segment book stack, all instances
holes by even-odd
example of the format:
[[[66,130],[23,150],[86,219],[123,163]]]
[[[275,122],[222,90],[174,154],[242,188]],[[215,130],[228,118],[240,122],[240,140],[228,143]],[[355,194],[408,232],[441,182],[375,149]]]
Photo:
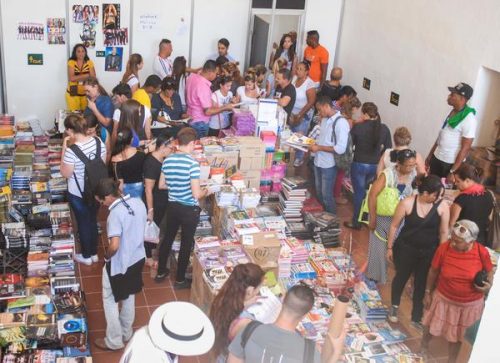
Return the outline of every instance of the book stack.
[[[28,270],[27,275],[28,277],[41,276],[47,276],[48,272],[49,255],[49,251],[30,251],[27,256]]]
[[[291,269],[291,274],[292,278],[297,279],[315,279],[317,276],[317,274],[313,267],[312,267],[310,263],[306,262],[304,263],[296,263],[292,264]]]
[[[325,247],[329,247],[331,248],[340,246],[340,234],[341,232],[339,219],[334,215],[330,213],[326,212],[306,212],[304,215],[304,219],[306,224],[314,233],[313,239],[318,243],[322,243]]]
[[[57,203],[50,205],[50,218],[52,231],[52,235],[56,236],[61,235],[69,235],[73,233],[71,214],[70,208],[68,203]]]
[[[237,210],[229,213],[228,218],[228,230],[235,238],[239,239],[243,236],[246,235],[260,232],[260,230],[253,218],[249,217],[245,210]]]
[[[14,222],[10,223],[2,223],[2,231],[5,237],[5,246],[2,246],[2,249],[18,249],[27,248],[28,244],[27,236],[26,231],[26,227],[24,222]]]
[[[212,289],[216,291],[220,289],[227,280],[229,278],[229,274],[228,273],[224,267],[218,267],[214,268],[211,268],[204,270],[203,277],[204,279],[210,287]]]
[[[216,201],[218,206],[221,207],[226,207],[236,205],[238,204],[238,193],[236,189],[231,185],[222,185],[220,191],[216,193]]]
[[[238,139],[234,137],[224,137],[226,138],[219,139],[219,143],[223,149],[223,152],[226,152],[239,151],[240,144]]]
[[[354,298],[358,304],[360,311],[360,316],[366,321],[382,320],[386,320],[388,313],[388,307],[383,304],[381,297],[374,283],[370,281],[362,281],[355,285],[355,289]]]
[[[51,250],[49,256],[49,275],[57,277],[62,276],[74,278],[75,268],[73,259],[74,247],[74,238],[72,234],[65,235],[55,235],[52,239]]]
[[[0,300],[4,300],[18,298],[26,296],[25,285],[23,276],[20,274],[5,274],[0,276]]]
[[[233,116],[232,125],[230,130],[232,135],[239,136],[254,136],[256,129],[256,122],[255,118],[251,112],[247,111],[234,111]]]
[[[48,160],[52,179],[53,178],[62,178],[62,175],[60,173],[60,168],[62,152],[62,139],[50,139],[48,143]]]
[[[266,153],[269,152],[274,152],[277,140],[277,138],[276,134],[272,131],[261,131],[260,133],[260,137],[266,147]]]
[[[282,278],[289,277],[291,273],[291,269],[292,263],[293,253],[291,249],[285,241],[282,241],[281,246],[280,253],[278,261],[279,268],[278,272],[279,278]]]
[[[52,345],[57,344],[58,337],[57,320],[55,314],[29,314],[27,317],[27,321],[26,338],[36,340],[37,342],[37,346]]]
[[[255,188],[245,188],[240,190],[239,201],[240,208],[245,209],[252,209],[257,207],[260,201],[261,195],[260,197],[260,192]]]
[[[308,261],[309,257],[309,253],[305,247],[303,242],[294,237],[290,237],[285,240],[289,247],[291,248],[292,252],[292,264],[304,263]]]
[[[281,183],[282,187],[279,198],[279,206],[281,213],[287,222],[302,222],[303,218],[301,212],[303,204],[307,197],[307,188],[306,190],[307,183],[305,179],[301,177],[287,177],[282,179]]]
[[[65,195],[67,191],[68,187],[66,178],[59,177],[61,178],[51,178],[49,181],[49,186],[51,201],[53,203],[57,203],[64,202],[66,197]]]

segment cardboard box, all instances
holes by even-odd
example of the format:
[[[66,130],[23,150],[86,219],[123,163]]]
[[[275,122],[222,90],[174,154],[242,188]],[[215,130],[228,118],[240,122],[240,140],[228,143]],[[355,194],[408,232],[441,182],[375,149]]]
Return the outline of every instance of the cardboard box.
[[[245,157],[265,157],[265,145],[259,137],[249,136],[242,136],[237,138],[240,145],[240,157],[244,158]]]
[[[264,167],[265,159],[265,155],[264,153],[264,157],[239,157],[239,170],[244,170],[242,171],[250,170],[259,171]]]
[[[222,165],[227,169],[233,166],[238,166],[239,152],[237,151],[232,151],[230,152],[222,152],[210,153],[206,154],[206,157],[210,165],[214,162],[214,160],[218,167],[218,165],[224,164],[226,165]]]
[[[241,237],[241,241],[245,250],[252,262],[253,262],[262,267],[266,271],[274,271],[277,277],[278,269],[278,262],[281,246],[278,233],[274,232],[261,232],[244,236]]]
[[[192,280],[190,301],[197,306],[207,314],[208,314],[213,301],[216,295],[216,291],[212,290],[203,278],[203,270],[200,264],[196,255],[194,255],[193,260],[193,270],[192,274],[193,280]]]

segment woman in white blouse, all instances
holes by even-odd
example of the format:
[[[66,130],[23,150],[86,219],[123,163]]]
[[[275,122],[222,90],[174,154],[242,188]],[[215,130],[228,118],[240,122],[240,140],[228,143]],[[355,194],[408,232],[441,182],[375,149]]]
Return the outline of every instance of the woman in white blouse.
[[[139,54],[135,53],[130,56],[126,66],[126,70],[122,78],[121,82],[129,85],[133,94],[140,87],[139,76],[138,77],[139,72],[143,67],[143,57]]]
[[[257,103],[258,99],[261,95],[260,90],[257,85],[257,81],[255,73],[247,73],[244,78],[245,85],[237,88],[237,94],[239,101],[246,104],[250,104]]]
[[[308,61],[301,61],[296,68],[296,75],[292,81],[292,83],[296,90],[296,97],[294,106],[289,121],[290,126],[292,131],[303,135],[307,135],[313,114],[313,108],[316,98],[316,91],[315,84],[308,76],[310,66]],[[304,153],[297,150],[294,165],[296,167],[300,166],[303,162]]]

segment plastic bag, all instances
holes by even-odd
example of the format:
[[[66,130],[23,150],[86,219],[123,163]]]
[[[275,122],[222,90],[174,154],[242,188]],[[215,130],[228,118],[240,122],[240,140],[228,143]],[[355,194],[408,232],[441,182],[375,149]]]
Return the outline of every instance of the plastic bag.
[[[154,243],[158,244],[159,242],[160,229],[154,221],[152,221],[146,223],[144,234],[144,241],[147,242]]]

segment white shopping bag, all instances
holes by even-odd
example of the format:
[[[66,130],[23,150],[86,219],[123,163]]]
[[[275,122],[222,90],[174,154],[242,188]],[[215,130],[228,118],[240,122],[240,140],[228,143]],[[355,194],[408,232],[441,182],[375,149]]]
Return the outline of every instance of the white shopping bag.
[[[160,228],[157,225],[154,221],[152,221],[146,223],[144,234],[144,241],[146,242],[155,243],[159,243]]]

